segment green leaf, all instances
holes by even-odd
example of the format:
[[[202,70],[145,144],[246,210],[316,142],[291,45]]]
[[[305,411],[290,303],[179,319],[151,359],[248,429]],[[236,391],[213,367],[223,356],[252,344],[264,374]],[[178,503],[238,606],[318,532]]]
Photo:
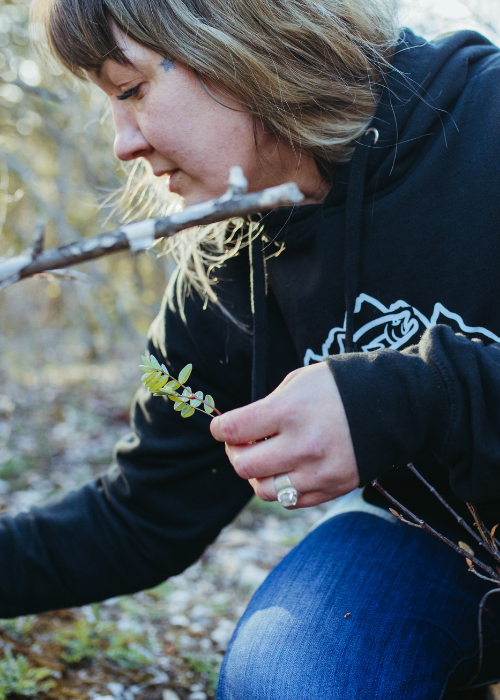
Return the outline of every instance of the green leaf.
[[[182,402],[184,405],[186,402],[185,398],[179,395],[180,394],[175,394],[173,398],[173,400],[177,402]]]
[[[142,361],[143,359],[144,364],[153,368],[154,367],[151,363],[148,357],[144,356],[141,356]]]
[[[193,395],[193,393],[190,387],[187,387],[183,390],[182,395],[182,396],[186,397],[190,396],[189,397]]]
[[[191,406],[196,408],[196,407],[200,406],[203,400],[203,392],[199,391],[195,393],[196,399],[192,399],[190,400],[190,404]]]
[[[150,372],[149,374],[145,374],[141,379],[142,382],[147,382],[149,379],[153,378],[156,374],[156,372]]]
[[[184,406],[181,412],[181,416],[184,418],[187,418],[194,414],[195,410],[196,409],[188,405]]]
[[[192,364],[187,364],[181,371],[178,377],[178,380],[180,384],[185,384],[185,383],[189,378],[191,374],[192,370]]]
[[[167,395],[176,395],[176,393],[168,384],[165,386],[161,387],[162,391]]]
[[[176,402],[178,401],[179,397],[175,394],[168,394],[168,397],[171,401]],[[164,391],[163,389],[162,391]]]
[[[155,396],[167,396],[172,399],[172,391],[167,388],[159,388],[161,389],[151,390],[153,391]]]
[[[176,403],[175,407],[174,405],[174,410],[177,411],[182,411],[185,405],[183,402],[178,402],[180,403]]]
[[[153,366],[147,365],[140,365],[139,368],[144,372],[151,372],[154,368],[151,367]]]
[[[206,394],[205,399],[204,409],[206,413],[211,414],[213,411],[215,406],[213,397],[211,395],[207,395]]]
[[[180,384],[175,380],[173,380],[169,382],[167,386],[173,389],[173,390],[177,390],[180,386]]]
[[[166,378],[162,375],[149,387],[151,391],[155,391],[163,387],[166,382],[167,382],[168,378]]]
[[[150,356],[150,361],[153,366],[159,370],[161,370],[161,366],[155,356],[151,355]]]
[[[153,376],[153,374],[145,381],[145,385],[149,388],[162,376],[162,372],[156,372]]]
[[[164,373],[164,374],[169,375],[169,372],[167,368],[163,363],[161,366],[161,368]]]
[[[149,391],[153,392],[154,391],[158,391],[158,389],[161,389],[161,377],[149,387]]]
[[[166,386],[167,387],[162,387],[150,389],[153,392],[161,393],[161,395],[169,396],[169,397],[177,395],[175,391]]]

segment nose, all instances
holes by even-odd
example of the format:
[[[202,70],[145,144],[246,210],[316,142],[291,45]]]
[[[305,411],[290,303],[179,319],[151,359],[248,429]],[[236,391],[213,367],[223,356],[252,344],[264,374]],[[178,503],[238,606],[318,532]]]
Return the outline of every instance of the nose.
[[[123,161],[128,161],[147,156],[153,151],[153,147],[149,143],[142,133],[136,121],[128,115],[114,113],[115,130],[114,151],[117,158]]]

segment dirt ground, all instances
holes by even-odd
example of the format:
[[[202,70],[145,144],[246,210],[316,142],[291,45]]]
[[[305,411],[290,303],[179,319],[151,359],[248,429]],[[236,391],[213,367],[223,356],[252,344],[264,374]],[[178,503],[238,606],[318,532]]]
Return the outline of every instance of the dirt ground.
[[[294,544],[302,539],[324,508],[289,513],[276,504],[267,504],[255,499],[209,548],[201,560],[185,572],[154,589],[87,607],[0,621],[0,647],[6,655],[0,665],[0,699],[2,695],[2,678],[15,690],[53,700],[65,698],[104,700],[203,700],[214,696],[220,663],[236,623],[255,589]],[[46,502],[65,491],[76,488],[109,467],[114,442],[128,432],[129,404],[141,376],[136,363],[128,361],[106,365],[44,365],[39,372],[27,373],[21,365],[11,367],[0,387],[0,510],[12,514]],[[47,669],[45,678],[34,678],[33,670]]]

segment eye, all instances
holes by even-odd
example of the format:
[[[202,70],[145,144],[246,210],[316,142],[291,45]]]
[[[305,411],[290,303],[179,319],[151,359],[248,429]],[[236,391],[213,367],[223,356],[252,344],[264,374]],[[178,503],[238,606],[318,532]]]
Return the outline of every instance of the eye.
[[[135,87],[130,89],[118,96],[117,97],[118,100],[125,100],[137,94],[138,90],[140,86],[139,85]]]

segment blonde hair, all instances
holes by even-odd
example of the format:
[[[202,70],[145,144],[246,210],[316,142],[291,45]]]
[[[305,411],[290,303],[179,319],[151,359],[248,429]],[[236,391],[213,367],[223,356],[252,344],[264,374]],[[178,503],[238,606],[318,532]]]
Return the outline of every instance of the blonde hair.
[[[110,26],[110,19],[131,38],[161,55],[168,56],[192,68],[222,94],[237,100],[278,139],[284,139],[299,152],[305,151],[313,155],[325,180],[335,167],[349,160],[357,140],[367,129],[374,114],[389,61],[399,36],[397,0],[35,0],[35,19],[43,24],[51,51],[65,67],[78,77],[85,78],[88,72],[98,72],[107,58],[126,64],[127,59],[116,45]],[[176,284],[184,295],[191,284],[207,298],[217,301],[206,269],[220,264],[239,251],[244,228],[243,221],[228,226],[215,226],[179,235],[175,244],[179,263]]]

